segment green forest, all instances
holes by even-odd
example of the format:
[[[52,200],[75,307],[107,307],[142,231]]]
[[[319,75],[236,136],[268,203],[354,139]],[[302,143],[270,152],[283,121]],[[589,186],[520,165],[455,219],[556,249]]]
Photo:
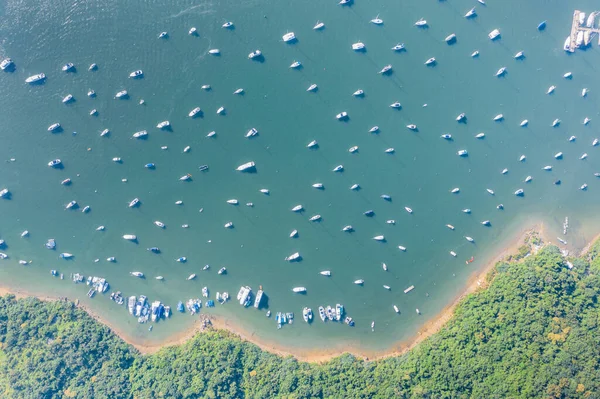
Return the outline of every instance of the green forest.
[[[521,250],[520,255],[498,264],[488,276],[489,287],[468,296],[459,304],[452,320],[440,331],[403,356],[368,362],[346,354],[323,364],[302,363],[290,357],[283,358],[268,353],[224,331],[211,331],[199,334],[184,345],[164,349],[153,355],[143,356],[70,302],[41,302],[33,298],[18,300],[11,296],[0,297],[0,397],[5,398],[268,398],[524,398],[600,398],[600,308],[598,304],[600,285],[600,247],[597,243],[583,259],[571,259],[571,270],[556,246],[546,246],[535,255],[523,257],[527,250]]]

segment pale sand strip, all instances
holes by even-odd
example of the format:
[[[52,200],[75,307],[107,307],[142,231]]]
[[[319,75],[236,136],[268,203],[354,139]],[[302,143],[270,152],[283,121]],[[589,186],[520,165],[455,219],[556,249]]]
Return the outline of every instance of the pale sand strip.
[[[255,336],[253,332],[246,331],[238,325],[222,317],[212,315],[204,316],[210,320],[213,328],[227,330],[266,351],[282,356],[292,356],[301,361],[317,363],[324,362],[345,353],[350,353],[355,356],[370,360],[401,355],[407,352],[426,339],[440,330],[453,316],[457,305],[468,295],[480,289],[485,288],[485,277],[492,270],[496,263],[509,255],[516,253],[529,234],[534,231],[538,232],[544,241],[547,241],[543,233],[544,229],[542,224],[521,231],[518,236],[507,244],[501,252],[487,262],[485,267],[479,269],[469,278],[465,290],[438,314],[430,320],[410,339],[398,343],[385,352],[373,352],[361,350],[358,344],[349,344],[335,348],[306,350],[298,347],[292,351],[286,348],[268,343]],[[118,336],[143,354],[152,354],[165,347],[181,345],[203,330],[201,318],[197,319],[192,327],[161,342],[139,342],[139,338],[131,337],[107,320],[103,319],[100,315],[83,305],[79,305],[79,308],[87,312],[91,317],[107,326]],[[59,300],[65,300],[65,298],[49,296],[39,296],[22,289],[15,290],[8,287],[0,287],[0,295],[13,294],[18,298],[33,297],[46,301]],[[589,243],[582,253],[586,253],[592,243]],[[594,238],[593,242],[600,237],[599,235]]]

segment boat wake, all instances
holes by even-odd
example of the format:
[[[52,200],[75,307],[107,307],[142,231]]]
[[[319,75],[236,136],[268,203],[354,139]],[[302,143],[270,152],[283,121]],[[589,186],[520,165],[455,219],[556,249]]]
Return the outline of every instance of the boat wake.
[[[212,8],[213,4],[214,3],[209,3],[205,4],[201,4],[192,6],[184,10],[183,10],[176,14],[170,16],[170,18],[177,18],[183,15],[193,12],[198,15],[203,15],[214,14],[216,11]],[[198,8],[206,8],[208,9],[198,11],[194,11]]]

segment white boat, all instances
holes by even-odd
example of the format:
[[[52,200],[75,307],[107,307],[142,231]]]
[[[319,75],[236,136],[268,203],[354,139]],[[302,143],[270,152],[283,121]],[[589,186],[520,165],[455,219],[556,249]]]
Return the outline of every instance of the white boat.
[[[290,234],[289,236],[290,238],[294,238],[298,237],[298,232],[297,230],[293,230]]]
[[[435,57],[432,57],[428,59],[425,63],[425,65],[430,66],[428,65],[433,65],[437,62],[436,61]]]
[[[355,280],[354,283],[354,284],[359,285],[360,285],[364,284],[364,280],[362,279],[357,279],[359,280]]]
[[[384,264],[382,261],[382,268],[384,271],[388,271],[388,268],[385,262]]]
[[[415,288],[414,285],[412,285],[410,286],[404,290],[404,292],[405,294],[410,292],[411,291]]]
[[[228,29],[234,27],[233,22],[229,21],[225,22],[222,26],[222,28]]]
[[[92,98],[96,96],[96,94],[94,90],[90,89],[87,94],[88,96],[88,97]]]
[[[238,95],[242,95],[244,93],[244,89],[243,88],[239,88],[237,89],[232,93]]]
[[[461,211],[464,213],[469,214],[471,213],[471,209],[467,208],[466,208]]]
[[[586,117],[585,119],[584,117],[583,125],[588,125],[591,120],[590,118]]]
[[[423,27],[427,26],[427,21],[424,19],[422,18],[417,21],[416,21],[414,25],[418,27]]]
[[[556,127],[560,125],[561,121],[561,120],[557,118],[558,119],[556,119],[553,121],[551,126],[554,127]]]
[[[51,125],[46,129],[51,132],[52,132],[60,129],[61,127],[60,122],[59,124],[58,122]]]
[[[555,159],[562,159],[563,155],[563,153],[561,152],[559,152],[554,155]]]
[[[225,107],[222,106],[218,108],[216,112],[218,115],[222,115],[225,114]]]
[[[331,271],[327,270],[326,271],[322,271],[318,273],[322,275],[325,276],[331,276]]]
[[[159,129],[164,129],[170,127],[170,121],[169,123],[168,119],[157,124],[156,127]]]
[[[104,129],[100,134],[101,137],[104,137],[110,134],[110,130],[108,129]]]
[[[305,90],[308,92],[313,92],[317,90],[318,88],[317,84],[312,84]]]
[[[517,52],[514,56],[514,59],[520,60],[524,58],[525,56],[524,57],[524,52],[522,51]]]
[[[347,225],[342,228],[343,233],[344,232],[350,232],[354,231],[353,227],[351,225]]]
[[[359,148],[358,146],[354,146],[350,147],[348,151],[351,153],[355,153],[358,152]]]
[[[73,200],[74,201],[70,201],[65,207],[65,209],[76,209],[78,206],[77,202]]]
[[[72,101],[73,99],[73,95],[71,94],[69,94],[63,98],[62,101],[64,103],[68,103]]]
[[[355,51],[361,51],[365,49],[366,48],[365,44],[361,42],[357,42],[357,43],[352,44],[352,49]]]
[[[237,199],[230,199],[226,201],[229,204],[234,205],[238,205],[238,203],[239,203]]]
[[[392,147],[386,149],[383,151],[387,154],[391,154],[395,153],[395,149]]]
[[[522,196],[524,194],[524,190],[523,189],[519,189],[515,191],[514,194],[514,195],[518,196]]]
[[[449,35],[445,38],[445,41],[450,44],[456,41],[456,35],[457,34],[453,33]]]
[[[291,290],[295,293],[304,293],[308,290],[304,287],[295,287]]]
[[[450,134],[442,134],[440,137],[447,140],[451,140],[452,139],[452,135]]]
[[[141,203],[140,202],[139,198],[134,198],[131,202],[130,200],[129,207],[132,208],[137,206]]]
[[[406,252],[406,247],[405,247],[401,245],[400,246],[399,244],[398,249],[404,252]]]
[[[0,63],[0,68],[1,70],[5,70],[14,65],[14,62],[9,58],[5,58],[7,59],[3,59]]]
[[[345,111],[342,112],[337,114],[336,117],[337,120],[343,120],[347,118],[348,116],[347,112]]]
[[[284,260],[291,262],[298,260],[302,257],[301,256],[298,252],[296,252],[284,258]]]
[[[96,63],[92,63],[88,68],[89,71],[94,71],[98,69],[98,67]]]
[[[456,194],[460,192],[460,188],[458,187],[454,188],[451,190],[451,194],[452,193]]]
[[[335,172],[342,172],[344,169],[343,165],[336,165],[338,166],[334,167],[332,171]]]
[[[475,50],[471,55],[472,58],[474,58],[478,57],[480,53],[479,52],[478,50]]]
[[[502,175],[503,173],[503,175],[508,173],[508,168],[504,168],[501,172]]]
[[[485,136],[485,134],[483,133],[479,133],[474,137],[478,139],[483,139]]]
[[[154,224],[159,227],[164,229],[166,227],[164,223],[160,221],[156,220],[155,222],[154,220]]]
[[[44,73],[40,73],[27,77],[29,78],[26,78],[25,82],[31,84],[35,83],[40,82],[46,79],[46,75]]]
[[[379,126],[374,126],[370,129],[369,130],[370,133],[375,133],[379,131]]]
[[[595,138],[592,143],[592,147],[593,145],[594,147],[598,145],[599,143],[599,139],[597,138]]]
[[[526,160],[526,156],[525,155],[521,155],[519,159],[520,162],[524,162]]]
[[[359,89],[355,91],[352,95],[356,97],[359,97],[364,95],[364,91],[361,89]]]
[[[296,212],[302,212],[304,209],[302,205],[297,205],[292,208],[291,207],[291,211]]]
[[[318,22],[314,25],[313,30],[320,30],[324,28],[325,26],[325,24],[323,22],[317,21]]]
[[[315,140],[313,140],[307,144],[307,148],[317,148],[318,146],[318,142]]]
[[[398,109],[402,107],[400,102],[397,101],[389,105],[390,108],[394,108]]]
[[[459,150],[457,153],[458,156],[464,157],[468,156],[468,154],[467,150],[462,149],[464,150]]]
[[[488,36],[490,40],[494,40],[498,39],[501,35],[499,29],[495,29],[489,33]]]
[[[383,24],[383,20],[379,18],[379,14],[378,16],[371,20],[370,19],[370,23],[377,25],[381,25]]]
[[[262,193],[266,195],[269,195],[270,194],[270,190],[263,188],[262,189],[258,190]]]
[[[126,234],[122,236],[124,240],[135,241],[137,240],[137,236],[132,234]]]
[[[292,42],[296,40],[296,36],[295,36],[294,32],[288,32],[282,36],[282,40],[285,42]]]
[[[556,87],[556,86],[553,85],[549,87],[547,91],[547,94],[551,94],[555,91]]]
[[[251,128],[245,135],[246,138],[250,138],[254,137],[258,135],[258,130],[255,128]]]
[[[495,76],[500,77],[504,76],[506,72],[506,67],[502,67],[496,72]]]
[[[532,181],[532,175],[531,177],[530,175],[526,177],[524,181],[526,183],[528,183]]]
[[[385,66],[379,71],[379,74],[386,74],[391,72],[392,70],[392,66],[393,65],[389,64]]]
[[[448,252],[454,257],[458,256],[457,255],[456,252],[452,251]]]
[[[583,88],[585,89],[582,89],[581,95],[582,97],[586,97],[589,92],[589,89],[587,88]]]
[[[415,131],[418,130],[417,125],[413,124],[410,124],[406,126],[409,130]]]
[[[166,31],[164,31],[162,32],[158,35],[159,40],[160,39],[166,38],[165,39],[168,37],[168,33]]]
[[[572,72],[567,72],[562,76],[566,79],[571,79],[572,77]]]
[[[115,94],[115,98],[119,99],[128,97],[128,93],[127,90],[124,90],[120,91]]]
[[[579,159],[582,160],[586,159],[588,155],[587,153],[583,153],[580,157]]]
[[[0,198],[8,198],[10,195],[10,193],[8,189],[4,188],[5,189],[0,190]]]
[[[403,43],[399,43],[397,44],[391,48],[392,50],[393,51],[397,51],[395,52],[401,51],[405,49],[405,44]]]
[[[197,35],[197,29],[196,27],[192,27],[188,32],[188,34],[193,36],[196,35]]]
[[[520,127],[526,127],[528,124],[528,120],[526,119],[522,121],[521,120]]]
[[[404,207],[404,208],[408,213],[412,214],[413,212],[413,210],[409,207]]]
[[[393,305],[393,308],[396,313],[399,313],[399,308],[395,305]]]
[[[548,165],[546,167],[545,165],[542,169],[547,171],[551,171],[552,170],[552,166]]]
[[[385,236],[383,235],[378,235],[373,237],[373,240],[382,242],[385,241]]]
[[[133,138],[145,138],[148,134],[146,130],[141,130],[143,131],[139,131],[133,134]]]
[[[133,271],[135,272],[130,272],[130,276],[131,275],[135,277],[142,278],[144,277],[144,274],[141,272]]]
[[[580,186],[580,190],[584,191],[587,190],[588,185],[586,184],[582,184],[584,185]]]
[[[465,235],[465,239],[470,242],[474,242],[474,239],[472,237],[466,236]]]
[[[249,59],[253,59],[258,58],[262,56],[262,52],[258,49],[254,51],[250,53],[249,53],[248,57]]]
[[[232,222],[228,222],[223,226],[226,228],[233,228],[233,224]]]
[[[139,78],[143,76],[143,71],[141,70],[136,70],[132,72],[129,75],[130,78]]]
[[[89,113],[89,115],[94,116],[96,116],[98,113],[97,109],[92,109]]]
[[[74,64],[69,62],[65,64],[61,67],[61,71],[68,72],[74,69]]]
[[[177,258],[176,261],[182,263],[183,263],[187,262],[187,258],[184,256]]]
[[[321,183],[315,183],[311,185],[313,186],[311,187],[318,189],[324,189],[324,185]]]
[[[200,107],[196,107],[189,112],[188,116],[192,118],[193,118],[202,111]]]
[[[121,163],[122,161],[121,157],[115,157],[111,159],[113,160],[112,161],[116,163]]]
[[[495,195],[494,191],[493,190],[488,188],[488,189],[485,190],[491,195]]]
[[[570,142],[574,142],[576,140],[576,136],[573,135],[569,137],[568,141]]]
[[[220,55],[220,50],[216,48],[214,49],[210,49],[208,52],[209,54],[214,55]]]
[[[48,166],[51,167],[58,167],[63,164],[62,163],[60,159],[55,159],[49,162],[48,161]]]
[[[497,115],[492,119],[495,121],[502,121],[504,118],[503,114],[499,114]]]
[[[252,160],[248,162],[241,165],[236,168],[237,171],[249,171],[255,169],[255,164]]]
[[[185,279],[189,281],[194,279],[196,278],[196,274],[192,274],[190,275]]]
[[[456,118],[457,123],[458,122],[462,122],[466,120],[466,114],[464,113],[459,114]]]
[[[455,227],[453,225],[447,224],[446,223],[446,227],[447,227],[451,230],[455,230]]]
[[[354,184],[351,186],[350,185],[350,190],[351,190],[355,191],[360,189],[360,185],[356,183]]]
[[[301,62],[297,61],[294,61],[290,66],[289,68],[296,69],[298,68],[302,65]]]
[[[476,16],[476,11],[474,6],[473,8],[468,11],[464,16],[464,17],[468,19],[468,18],[472,18]]]

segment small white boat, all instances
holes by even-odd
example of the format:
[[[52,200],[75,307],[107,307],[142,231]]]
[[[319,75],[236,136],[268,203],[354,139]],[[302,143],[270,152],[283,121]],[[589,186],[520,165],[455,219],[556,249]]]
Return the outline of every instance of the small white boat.
[[[457,153],[457,155],[461,157],[465,157],[469,155],[468,154],[467,150],[466,150],[462,149],[464,150],[459,150]]]
[[[57,168],[62,165],[62,161],[59,159],[55,159],[49,162],[48,161],[48,166],[51,167]]]
[[[440,137],[447,140],[451,140],[452,139],[452,135],[450,134],[442,134]]]
[[[295,36],[294,32],[288,32],[282,36],[282,40],[285,42],[292,42],[296,40],[296,36]]]
[[[557,118],[557,119],[554,120],[551,125],[552,127],[556,127],[560,125],[561,121],[561,120]]]
[[[593,145],[594,147],[598,145],[599,143],[599,139],[597,138],[595,138],[592,143],[592,147]]]
[[[197,29],[196,27],[192,27],[188,32],[188,34],[193,36],[196,35],[197,35]]]
[[[74,98],[72,94],[69,94],[63,98],[62,101],[64,103],[68,103],[72,101],[73,101]]]
[[[524,194],[524,190],[523,189],[519,189],[515,191],[514,194],[514,195],[518,196],[522,196]]]
[[[475,58],[479,56],[480,52],[477,50],[475,50],[471,55],[472,58]]]
[[[563,153],[561,152],[559,152],[554,155],[555,159],[562,159],[563,157]]]
[[[299,204],[299,205],[294,206],[291,210],[291,211],[296,212],[302,212],[304,210],[303,206]]]
[[[468,11],[464,16],[464,17],[468,19],[468,18],[472,18],[476,16],[476,11],[474,6],[473,8]]]
[[[338,165],[331,171],[336,172],[342,172],[344,169],[343,165]]]
[[[392,70],[392,66],[393,65],[389,64],[385,66],[379,71],[379,74],[386,74],[391,72]]]
[[[375,133],[379,131],[379,126],[374,126],[370,129],[369,130],[370,133]]]
[[[514,59],[520,60],[524,58],[525,56],[523,51],[521,51],[517,52],[514,56]]]
[[[230,199],[226,201],[229,204],[234,205],[238,205],[239,203],[240,202],[236,199]]]
[[[456,118],[457,123],[458,122],[462,122],[466,120],[466,114],[464,113],[459,114]]]
[[[471,213],[471,209],[467,208],[466,208],[461,211],[464,213],[469,214]]]
[[[406,247],[405,247],[401,245],[400,246],[399,244],[398,249],[404,252],[406,252]]]
[[[551,94],[554,93],[554,92],[556,88],[557,87],[553,85],[549,87],[547,91],[547,94]]]
[[[532,181],[532,175],[531,177],[530,175],[526,177],[524,181],[526,183],[528,183]]]
[[[139,78],[143,77],[143,71],[141,70],[138,70],[131,72],[129,75],[130,78]]]
[[[223,226],[226,228],[233,228],[233,224],[232,222],[228,222]]]
[[[312,140],[311,142],[307,144],[307,148],[317,148],[318,146],[318,142],[316,140]]]
[[[141,272],[133,271],[135,272],[130,272],[130,276],[131,275],[135,277],[142,278],[144,277],[144,274]]]
[[[155,222],[154,220],[154,224],[159,227],[164,229],[166,227],[164,223],[160,221],[156,220]]]
[[[315,183],[311,185],[313,186],[311,187],[318,189],[324,189],[324,185],[321,183]]]
[[[401,51],[405,49],[405,44],[403,43],[399,43],[397,44],[391,48],[392,50],[397,52]]]
[[[458,187],[454,188],[449,192],[456,194],[458,194],[460,192],[460,188]]]
[[[415,131],[418,130],[417,126],[414,124],[410,124],[406,126],[409,130]]]
[[[135,198],[131,201],[130,201],[128,206],[131,208],[133,208],[139,205],[140,203],[140,202],[139,198]]]
[[[447,227],[451,230],[455,230],[455,227],[453,225],[447,224],[446,223],[446,227]]]
[[[357,279],[359,280],[355,280],[354,283],[354,284],[359,285],[360,285],[364,284],[364,280],[362,279]]]
[[[351,225],[347,225],[342,228],[343,233],[344,232],[350,232],[354,231],[353,227]]]
[[[232,93],[238,95],[242,95],[244,93],[244,89],[243,88],[239,88],[237,89]]]
[[[196,278],[196,274],[192,274],[190,275],[185,279],[189,281],[194,279]]]
[[[350,190],[351,190],[355,191],[360,189],[360,185],[356,183],[354,184],[351,186],[350,185]]]
[[[291,290],[295,293],[304,293],[308,290],[304,287],[295,287]]]
[[[401,104],[401,103],[396,101],[396,102],[393,103],[389,105],[390,108],[394,108],[398,109],[402,107]]]
[[[450,256],[456,257],[457,256],[456,252],[452,251],[448,252],[452,255]]]
[[[262,193],[266,195],[269,195],[270,194],[270,190],[263,188],[262,189],[258,190]]]
[[[580,157],[579,159],[582,160],[586,159],[588,155],[587,153],[583,153]]]
[[[249,59],[253,59],[258,58],[262,56],[262,52],[258,49],[254,51],[250,53],[249,53],[248,57]]]
[[[302,65],[301,62],[297,61],[294,61],[290,66],[289,68],[296,69],[298,68]]]
[[[342,112],[337,114],[336,117],[337,120],[342,120],[347,119],[348,115],[346,111],[344,111]]]
[[[414,213],[413,212],[413,210],[409,207],[404,207],[405,210],[410,214]]]
[[[74,64],[70,62],[68,62],[62,66],[61,70],[65,72],[68,72],[74,69]]]
[[[383,20],[379,18],[379,14],[378,16],[371,20],[370,19],[370,23],[377,25],[381,25],[383,24]]]
[[[493,119],[493,121],[502,121],[504,118],[503,114],[500,114],[496,115]]]
[[[384,235],[377,235],[379,236],[375,236],[374,235],[373,240],[382,242],[386,240],[385,239]]]
[[[472,237],[466,236],[465,235],[465,239],[470,242],[474,242],[474,239]]]
[[[542,169],[547,171],[551,171],[552,170],[552,166],[548,165],[546,167],[545,165]]]
[[[298,231],[296,230],[294,230],[290,233],[289,237],[292,238],[297,238],[298,236]]]
[[[128,97],[128,93],[127,90],[121,90],[115,94],[115,98],[119,99],[123,98],[127,98]]]
[[[359,149],[359,147],[357,146],[353,146],[349,148],[348,152],[353,153],[357,153]]]
[[[96,94],[94,90],[90,89],[87,94],[88,96],[88,97],[92,98],[96,96]]]
[[[582,89],[581,95],[582,97],[586,97],[589,92],[589,89],[587,88],[583,88],[585,89]]]
[[[364,95],[364,91],[361,89],[359,89],[355,91],[352,95],[356,97],[360,97]]]
[[[491,195],[495,195],[494,191],[493,190],[488,188],[488,189],[485,190]]]
[[[579,189],[583,191],[587,190],[588,185],[587,184],[583,184]]]
[[[388,219],[390,220],[386,220],[386,224],[393,225],[397,224],[395,223],[397,222],[393,219]]]
[[[49,126],[47,129],[49,132],[53,132],[58,130],[62,128],[61,127],[60,123],[57,122]]]
[[[504,168],[501,172],[502,175],[503,173],[503,175],[508,173],[508,168]]]
[[[162,32],[158,35],[159,40],[160,39],[169,37],[168,36],[168,32],[164,31]]]
[[[158,280],[164,280],[164,277],[162,276],[156,276],[155,279]]]
[[[507,71],[506,67],[502,67],[496,72],[495,76],[500,77],[504,76],[506,73],[506,69]]]
[[[14,62],[9,58],[5,58],[7,59],[3,59],[0,63],[0,68],[1,70],[5,70],[14,65]]]
[[[384,153],[388,154],[392,154],[395,153],[395,149],[392,147],[386,149],[385,148]]]
[[[526,127],[528,124],[529,123],[527,119],[526,119],[522,121],[521,120],[520,127]]]
[[[591,119],[587,117],[585,118],[584,119],[583,124],[584,126],[588,125],[591,120]]]
[[[417,21],[416,21],[414,25],[418,27],[423,27],[427,26],[427,21],[424,19],[422,18]]]
[[[137,236],[132,234],[126,234],[122,236],[124,240],[135,241],[137,240]]]
[[[568,141],[570,142],[574,142],[576,140],[576,136],[573,135],[569,137]]]
[[[366,48],[365,44],[361,42],[357,42],[357,43],[352,44],[352,49],[355,51],[361,51],[365,49]]]
[[[233,22],[229,21],[225,22],[222,26],[222,28],[228,29],[234,27]]]
[[[216,48],[214,49],[210,49],[208,52],[209,54],[214,55],[220,55],[220,50]]]
[[[284,258],[284,260],[291,262],[297,260],[299,260],[301,257],[299,253],[297,252],[296,252]]]
[[[428,65],[433,65],[437,62],[436,61],[435,57],[432,57],[428,59],[425,63],[425,65],[430,66]]]
[[[451,44],[455,42],[456,40],[456,35],[457,34],[453,33],[449,35],[444,39],[446,43]]]
[[[489,39],[493,41],[494,40],[498,39],[501,35],[499,29],[495,29],[488,34]]]
[[[317,84],[312,84],[305,90],[308,92],[315,92],[318,88]]]
[[[146,130],[141,130],[143,131],[139,131],[133,134],[133,138],[145,138],[148,134]]]
[[[98,113],[97,109],[92,109],[89,113],[89,115],[94,116],[96,116]]]
[[[188,116],[191,118],[193,118],[201,112],[201,108],[199,107],[197,107],[193,109],[188,113]]]
[[[309,218],[309,221],[316,222],[321,220],[322,218],[322,216],[318,214],[317,215],[313,215],[313,216]]]
[[[88,68],[89,71],[94,71],[98,69],[98,67],[96,63],[92,63]]]
[[[479,133],[474,137],[478,139],[483,139],[485,136],[485,134],[483,133]]]
[[[526,156],[525,155],[521,155],[519,159],[520,162],[524,162],[526,160]]]
[[[218,108],[216,112],[218,115],[222,115],[225,114],[225,107],[222,106]]]
[[[170,127],[170,121],[169,123],[168,119],[157,124],[156,127],[159,129],[165,129],[169,127]]]
[[[314,25],[313,30],[320,30],[324,28],[325,26],[325,24],[323,22],[317,21],[318,22]]]
[[[326,271],[322,271],[318,273],[322,275],[325,276],[331,276],[331,271],[327,270]]]
[[[571,79],[573,75],[572,76],[572,72],[567,72],[562,76],[566,79]]]
[[[32,84],[43,81],[46,79],[46,75],[44,73],[40,73],[28,77],[25,81],[27,83]]]

